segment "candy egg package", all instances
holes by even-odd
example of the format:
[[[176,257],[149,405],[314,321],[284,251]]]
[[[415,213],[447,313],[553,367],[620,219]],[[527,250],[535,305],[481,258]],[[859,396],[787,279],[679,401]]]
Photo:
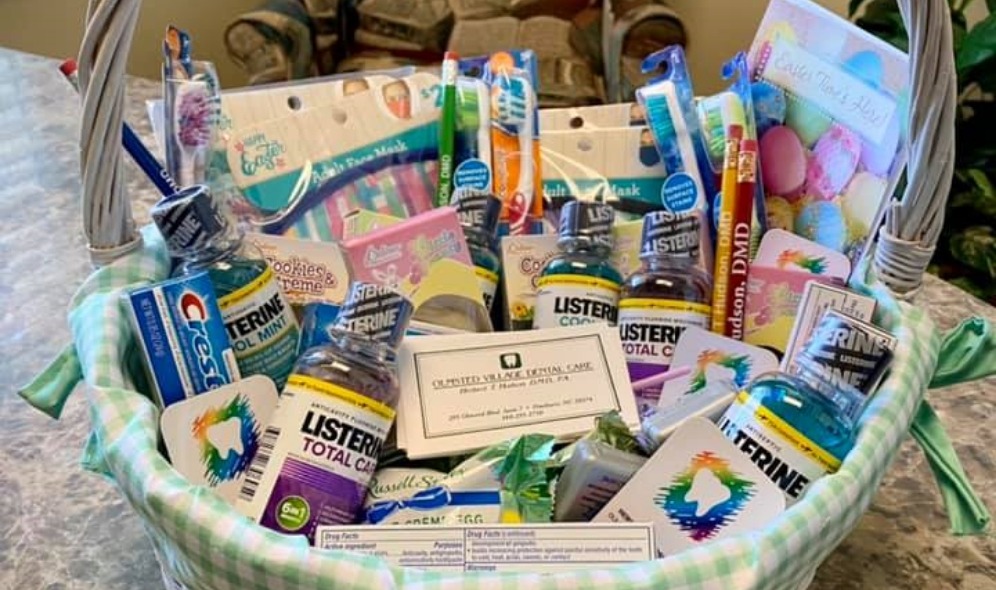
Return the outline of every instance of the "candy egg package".
[[[905,165],[904,128],[909,99],[908,56],[817,5],[799,0],[772,0],[751,49],[752,92],[759,137],[759,151],[769,227],[788,230],[849,256],[854,261],[861,256]]]

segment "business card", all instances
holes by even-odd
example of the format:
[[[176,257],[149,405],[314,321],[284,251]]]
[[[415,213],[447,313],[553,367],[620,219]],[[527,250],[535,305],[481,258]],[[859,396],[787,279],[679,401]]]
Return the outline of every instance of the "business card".
[[[646,523],[580,523],[574,524],[558,523],[552,524],[482,526],[320,526],[316,534],[316,547],[320,549],[349,551],[381,557],[391,566],[417,568],[435,572],[495,572],[550,573],[652,560],[656,555],[653,526]]]
[[[569,441],[591,430],[596,418],[612,410],[619,411],[626,423],[636,430],[640,423],[617,330],[602,323],[588,326],[518,332],[454,335],[443,338],[413,338],[404,340],[399,355],[399,379],[402,391],[397,423],[399,444],[412,459],[469,453],[523,434],[544,433]]]

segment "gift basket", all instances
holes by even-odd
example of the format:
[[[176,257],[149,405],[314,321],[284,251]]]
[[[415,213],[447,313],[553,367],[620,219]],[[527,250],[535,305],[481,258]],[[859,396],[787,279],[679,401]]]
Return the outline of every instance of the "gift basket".
[[[943,0],[900,2],[910,37],[910,56],[877,43],[805,0],[773,0],[752,48],[725,65],[726,91],[697,99],[679,46],[648,55],[643,71],[656,73],[629,104],[537,110],[536,59],[527,49],[462,60],[447,53],[440,76],[401,68],[235,93],[221,92],[211,64],[190,60],[190,39],[176,28],[166,35],[163,103],[152,108],[162,122],[167,169],[145,159],[164,197],[151,211],[154,224],[137,230],[123,189],[121,156],[124,64],[141,3],[136,0],[92,2],[79,63],[84,226],[95,267],[70,304],[73,345],[21,394],[54,418],[82,378],[93,422],[83,465],[112,479],[146,526],[169,588],[802,588],[863,515],[908,431],[924,446],[957,533],[979,532],[989,524],[924,396],[927,388],[989,373],[987,330],[975,319],[943,338],[914,300],[941,228],[952,173],[955,76],[948,8]],[[902,198],[889,197],[906,168]]]

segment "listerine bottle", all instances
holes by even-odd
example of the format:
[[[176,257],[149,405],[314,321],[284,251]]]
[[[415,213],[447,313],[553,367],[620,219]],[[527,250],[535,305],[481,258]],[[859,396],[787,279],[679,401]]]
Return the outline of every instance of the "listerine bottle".
[[[180,261],[173,274],[183,274],[204,270],[210,276],[242,377],[259,374],[269,376],[279,388],[283,386],[293,367],[296,356],[299,331],[297,320],[282,291],[274,273],[261,253],[243,240],[242,232],[229,221],[207,187],[195,184],[156,204],[150,213],[165,239],[170,254]]]
[[[719,423],[726,436],[783,490],[789,505],[801,498],[811,483],[824,475],[836,472],[854,445],[856,433],[856,423],[870,396],[892,359],[891,346],[874,335],[877,329],[850,318],[828,314],[795,360],[793,374],[779,372],[767,373],[756,378],[736,398]]]
[[[470,191],[458,191],[454,198],[454,203],[460,223],[463,229],[471,257],[486,306],[491,309],[499,281],[501,264],[499,258],[494,249],[494,241],[502,205],[501,200],[490,194],[475,194]]]
[[[698,214],[675,214],[661,210],[644,216],[640,258],[643,267],[624,281],[620,297],[618,323],[631,381],[635,382],[668,370],[677,341],[686,327],[693,326],[708,329],[710,319],[711,281],[709,275],[698,266],[700,223]],[[635,391],[639,402],[656,407],[660,394],[660,385]]]
[[[414,309],[410,301],[385,286],[354,282],[334,326],[329,330],[330,342],[305,351],[300,357],[263,434],[257,454],[249,468],[238,499],[238,509],[264,526],[287,534],[303,534],[313,541],[317,526],[356,523],[383,446],[394,421],[399,394],[395,356]]]
[[[541,271],[537,283],[533,328],[549,328],[601,322],[616,324],[621,276],[608,260],[613,244],[612,226],[615,215],[611,207],[603,203],[572,201],[563,206],[560,217],[558,246],[560,253],[549,260]]]

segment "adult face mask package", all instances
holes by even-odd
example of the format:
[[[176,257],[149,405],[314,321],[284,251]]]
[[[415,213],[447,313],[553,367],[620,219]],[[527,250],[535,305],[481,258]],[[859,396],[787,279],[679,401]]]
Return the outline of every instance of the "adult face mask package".
[[[342,235],[343,217],[355,209],[366,209],[405,218],[431,209],[434,190],[438,135],[439,111],[436,98],[439,91],[438,77],[422,73],[388,82],[329,103],[305,108],[283,117],[239,129],[226,149],[234,179],[244,198],[259,212],[253,222],[262,232],[330,242]]]
[[[528,435],[518,439],[504,442],[479,452],[459,465],[447,474],[432,470],[389,468],[380,470],[374,475],[364,508],[363,524],[380,525],[439,525],[550,522],[552,510],[552,485],[548,478],[546,467],[553,445],[553,437],[541,435]]]

